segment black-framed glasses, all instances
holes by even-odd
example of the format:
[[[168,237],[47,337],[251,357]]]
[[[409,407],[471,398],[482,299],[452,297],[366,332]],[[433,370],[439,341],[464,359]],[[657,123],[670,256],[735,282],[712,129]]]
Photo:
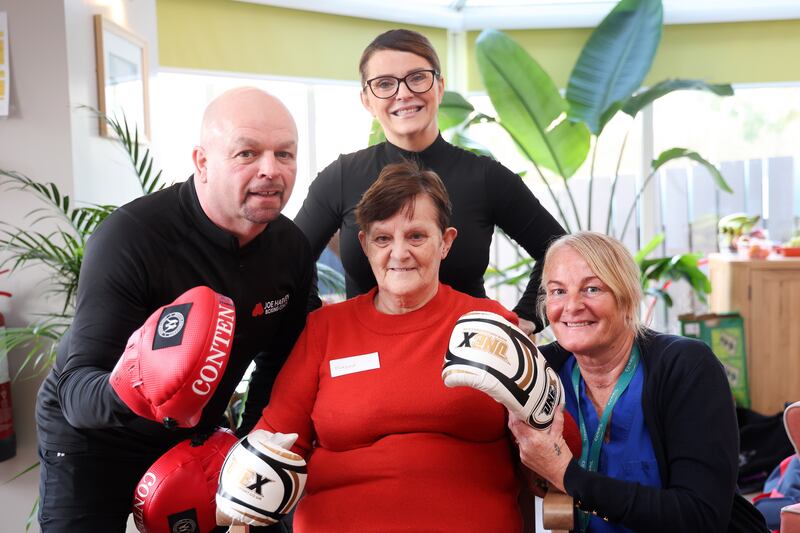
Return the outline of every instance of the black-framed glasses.
[[[432,88],[435,78],[439,76],[439,72],[433,69],[426,69],[412,72],[401,78],[389,75],[376,77],[366,81],[365,87],[369,87],[371,91],[377,98],[384,99],[393,97],[398,93],[401,82],[405,83],[409,90],[417,95],[428,91]]]

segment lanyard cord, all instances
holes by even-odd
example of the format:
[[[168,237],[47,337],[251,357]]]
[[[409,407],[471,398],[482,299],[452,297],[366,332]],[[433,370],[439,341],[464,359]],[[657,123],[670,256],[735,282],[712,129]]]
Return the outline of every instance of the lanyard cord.
[[[583,468],[596,473],[599,465],[599,458],[606,429],[616,402],[629,385],[636,371],[640,357],[637,345],[634,342],[629,359],[620,377],[614,387],[600,419],[590,447],[586,426],[581,409],[581,402],[579,393],[581,376],[579,366],[576,362],[572,372],[572,384],[575,395],[582,443],[582,450],[579,464]],[[579,511],[579,531],[586,531],[589,520],[589,514],[584,511]]]

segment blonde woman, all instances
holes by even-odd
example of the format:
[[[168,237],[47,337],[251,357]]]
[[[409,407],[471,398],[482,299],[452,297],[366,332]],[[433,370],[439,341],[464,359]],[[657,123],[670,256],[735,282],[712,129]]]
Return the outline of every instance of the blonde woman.
[[[565,387],[566,409],[579,424],[583,446],[582,457],[573,457],[569,450],[554,446],[557,436],[532,430],[519,420],[510,420],[509,426],[519,442],[521,462],[576,499],[576,530],[596,532],[658,532],[767,531],[757,511],[737,493],[738,431],[733,401],[724,370],[708,346],[699,341],[647,330],[639,321],[641,291],[638,266],[620,241],[599,233],[583,232],[561,237],[549,248],[544,261],[542,306],[558,341],[542,348],[542,352],[559,374]]]

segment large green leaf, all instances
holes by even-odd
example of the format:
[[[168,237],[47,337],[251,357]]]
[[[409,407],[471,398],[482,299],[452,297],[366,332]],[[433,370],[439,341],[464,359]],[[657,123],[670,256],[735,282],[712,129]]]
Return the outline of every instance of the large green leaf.
[[[385,141],[386,139],[383,129],[378,120],[374,118],[372,122],[368,140],[368,146],[372,146],[380,143]]]
[[[638,93],[625,102],[621,110],[632,117],[634,117],[645,107],[657,99],[672,92],[680,90],[697,90],[710,92],[719,96],[730,96],[734,94],[733,87],[729,84],[710,84],[702,80],[686,79],[670,79],[662,81],[651,87]]]
[[[458,125],[465,121],[475,108],[461,94],[451,91],[445,91],[438,112],[438,123],[439,129],[443,131],[449,129]]]
[[[637,252],[634,257],[635,262],[640,266],[647,256],[654,251],[657,247],[661,245],[665,239],[665,233],[660,233],[656,235]]]
[[[512,136],[525,155],[539,166],[546,168],[565,178],[574,174],[584,161],[588,153],[590,135],[585,125],[565,120],[564,114],[567,110],[567,104],[550,77],[527,52],[505,34],[494,30],[484,30],[476,42],[478,64],[485,86],[498,115],[500,122]]]
[[[700,164],[707,169],[717,187],[722,190],[729,193],[733,193],[733,190],[716,167],[696,152],[685,148],[672,148],[661,153],[658,158],[652,161],[652,171],[653,173],[666,163],[673,160],[681,158],[688,158]]]
[[[706,301],[705,295],[710,294],[711,286],[709,279],[699,268],[698,262],[702,254],[697,253],[687,253],[673,256],[653,259],[644,259],[640,264],[641,274],[643,285],[647,289],[650,284],[669,279],[674,280],[685,280],[690,284],[697,297],[702,301]],[[667,306],[672,304],[667,300]],[[648,292],[653,291],[651,286]]]
[[[453,133],[450,139],[451,144],[472,152],[478,155],[488,157],[494,159],[494,156],[488,148],[470,137],[461,129],[456,129]]]
[[[569,106],[568,114],[571,120],[585,122],[593,134],[600,134],[606,122],[615,114],[608,111],[629,98],[641,85],[652,64],[662,33],[663,10],[661,0],[621,0],[593,32],[584,46],[569,79],[566,95]]]

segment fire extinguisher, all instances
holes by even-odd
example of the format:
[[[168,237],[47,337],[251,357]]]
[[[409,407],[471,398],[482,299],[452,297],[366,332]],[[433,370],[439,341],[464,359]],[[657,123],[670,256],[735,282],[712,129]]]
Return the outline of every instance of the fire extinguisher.
[[[0,340],[0,462],[9,459],[16,455],[16,437],[14,432],[11,393],[11,387],[8,360],[8,355],[3,343]],[[5,333],[5,323],[4,316],[0,312],[0,339]],[[0,291],[0,296],[11,297],[11,293]],[[8,271],[2,270],[0,274]]]

